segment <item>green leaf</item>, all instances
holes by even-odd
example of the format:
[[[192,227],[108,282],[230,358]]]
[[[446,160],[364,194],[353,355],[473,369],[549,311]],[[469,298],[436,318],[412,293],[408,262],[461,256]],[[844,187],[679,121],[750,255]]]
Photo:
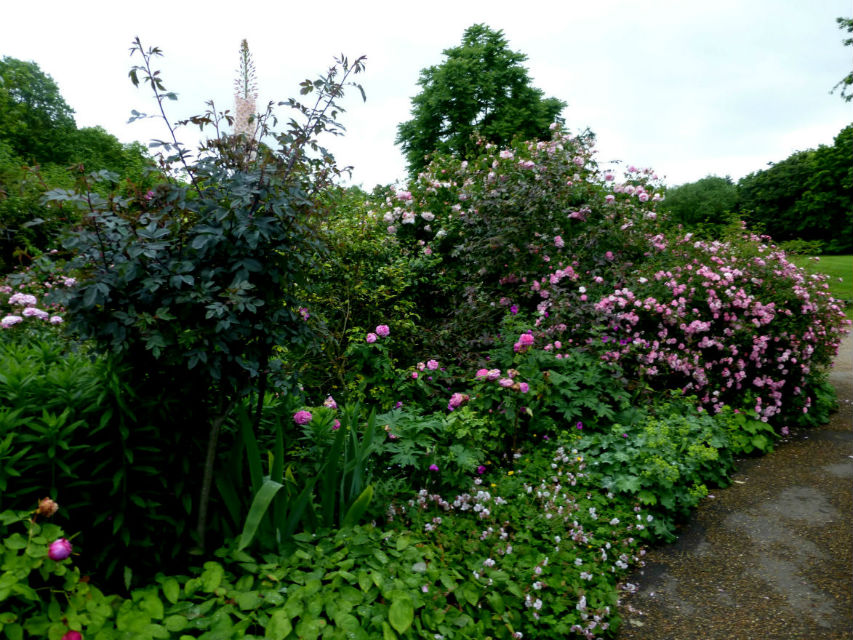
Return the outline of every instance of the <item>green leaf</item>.
[[[350,507],[344,517],[341,526],[345,528],[353,526],[357,524],[363,516],[369,505],[372,500],[374,491],[373,486],[369,484]],[[401,538],[397,541],[399,551],[399,546]]]
[[[274,497],[284,486],[267,478],[262,483],[253,500],[240,537],[237,549],[242,550],[246,548],[254,538],[259,527]]]
[[[457,589],[457,592],[461,594],[465,600],[467,600],[472,606],[476,606],[479,601],[479,589],[475,585],[470,582],[467,582]]]
[[[382,625],[383,635],[383,640],[397,640],[397,636],[387,622],[383,621]]]
[[[170,632],[177,632],[183,630],[189,626],[188,620],[183,615],[172,615],[165,618],[164,623],[165,628]]]
[[[180,587],[178,582],[174,577],[169,577],[164,582],[162,586],[163,592],[167,600],[172,604],[177,603],[180,593]]]
[[[23,640],[23,629],[21,625],[17,623],[6,625],[2,628],[8,640]]]
[[[225,574],[224,569],[219,563],[213,562],[204,562],[204,570],[200,577],[202,588],[205,591],[212,594],[221,584]]]
[[[272,614],[267,624],[264,636],[265,640],[282,640],[292,632],[292,624],[284,609],[277,609]]]
[[[391,604],[388,615],[391,626],[399,633],[404,633],[412,624],[414,617],[414,607],[410,597],[406,596],[396,598]]]

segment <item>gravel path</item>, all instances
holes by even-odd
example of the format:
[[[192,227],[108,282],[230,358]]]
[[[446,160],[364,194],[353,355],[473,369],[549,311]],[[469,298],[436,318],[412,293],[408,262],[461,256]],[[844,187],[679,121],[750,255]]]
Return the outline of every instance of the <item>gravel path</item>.
[[[624,620],[618,640],[853,640],[853,333],[844,339],[831,376],[841,408],[824,427],[794,433],[767,456],[742,462],[730,488],[714,491],[715,499],[705,499],[675,544],[649,551],[645,568],[628,578],[640,591],[624,598],[619,610]]]

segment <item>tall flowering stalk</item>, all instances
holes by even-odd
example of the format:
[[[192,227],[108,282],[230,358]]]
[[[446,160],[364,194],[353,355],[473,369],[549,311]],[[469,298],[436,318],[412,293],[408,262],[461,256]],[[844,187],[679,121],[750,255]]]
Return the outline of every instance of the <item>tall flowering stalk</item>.
[[[235,83],[235,115],[233,127],[234,135],[238,136],[245,135],[248,139],[253,140],[255,136],[255,129],[253,118],[256,109],[257,89],[257,83],[255,67],[248,47],[247,40],[243,39],[240,46],[240,60]]]

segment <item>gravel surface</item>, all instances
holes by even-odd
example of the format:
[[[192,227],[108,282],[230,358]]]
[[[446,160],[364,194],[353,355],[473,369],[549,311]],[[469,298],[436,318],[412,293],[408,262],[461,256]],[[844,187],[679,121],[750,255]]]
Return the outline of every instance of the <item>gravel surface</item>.
[[[706,499],[682,531],[676,543],[648,551],[646,565],[627,580],[639,586],[637,593],[623,597],[620,611],[623,621],[618,640],[818,640],[853,639],[853,333],[845,337],[830,378],[838,393],[840,409],[822,428],[795,432],[766,457],[741,461],[730,488],[712,491],[714,498]]]

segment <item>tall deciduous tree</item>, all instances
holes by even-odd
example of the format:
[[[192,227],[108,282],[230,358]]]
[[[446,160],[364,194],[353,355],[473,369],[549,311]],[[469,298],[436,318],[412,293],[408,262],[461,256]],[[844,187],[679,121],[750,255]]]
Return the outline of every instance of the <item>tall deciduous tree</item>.
[[[0,139],[10,146],[14,154],[31,163],[64,162],[69,161],[71,150],[67,136],[76,129],[72,110],[62,97],[54,80],[42,71],[36,63],[23,61],[5,56],[0,62]]]
[[[530,138],[548,139],[550,125],[555,122],[563,123],[560,114],[566,103],[553,97],[545,98],[542,90],[533,87],[527,70],[522,64],[528,58],[524,53],[511,51],[502,31],[495,31],[483,24],[476,24],[465,30],[461,46],[446,49],[443,54],[447,57],[442,64],[423,69],[418,82],[423,91],[412,99],[412,119],[399,125],[396,141],[402,148],[413,176],[427,166],[426,156],[434,152],[453,153],[468,158],[476,149],[475,133],[491,143],[505,145],[517,134]]]

